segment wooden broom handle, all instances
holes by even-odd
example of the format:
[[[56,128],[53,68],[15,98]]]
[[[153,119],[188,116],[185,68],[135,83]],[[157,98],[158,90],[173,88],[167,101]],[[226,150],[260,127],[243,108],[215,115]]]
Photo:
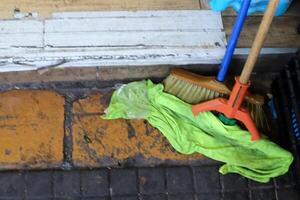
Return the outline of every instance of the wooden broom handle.
[[[251,49],[245,64],[239,80],[242,84],[247,84],[248,82],[253,69],[256,61],[260,53],[260,51],[264,42],[273,19],[274,14],[276,10],[279,0],[270,0],[266,11],[264,15],[262,20],[255,38]]]

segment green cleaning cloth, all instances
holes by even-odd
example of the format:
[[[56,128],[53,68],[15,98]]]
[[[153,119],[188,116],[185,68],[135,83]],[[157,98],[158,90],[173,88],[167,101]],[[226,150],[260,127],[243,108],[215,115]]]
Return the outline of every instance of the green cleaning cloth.
[[[241,129],[238,125],[230,126],[225,125],[215,116],[210,112],[203,112],[195,117],[191,110],[191,105],[186,103],[174,96],[163,92],[163,84],[154,84],[150,80],[146,81],[133,82],[122,86],[114,92],[106,114],[102,117],[105,119],[115,119],[119,118],[132,119],[145,119],[153,126],[159,129],[177,151],[183,154],[190,154],[197,152],[202,154],[208,157],[225,163],[218,171],[223,174],[230,173],[237,173],[250,179],[260,182],[267,182],[272,178],[283,174],[287,172],[293,160],[293,156],[287,151],[281,148],[274,143],[270,141],[264,136],[258,141],[251,141],[251,136],[248,131]]]

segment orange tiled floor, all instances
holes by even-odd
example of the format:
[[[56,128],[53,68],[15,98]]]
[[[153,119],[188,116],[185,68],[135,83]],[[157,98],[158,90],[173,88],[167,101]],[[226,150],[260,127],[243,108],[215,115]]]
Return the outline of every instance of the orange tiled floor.
[[[112,92],[106,90],[89,95],[87,98],[74,100],[66,113],[65,98],[54,91],[40,90],[13,90],[0,93],[0,132],[1,136],[0,145],[0,168],[5,169],[46,168],[61,167],[66,158],[64,155],[70,154],[69,157],[73,160],[66,160],[76,167],[96,167],[118,165],[131,161],[139,165],[151,165],[160,164],[168,162],[185,163],[191,163],[203,160],[203,156],[199,154],[189,155],[183,155],[175,151],[161,133],[143,120],[122,120],[124,119],[106,121],[100,118],[105,109],[108,105],[110,98]],[[71,121],[68,128],[64,121]],[[66,150],[65,145],[69,146],[70,150]],[[70,131],[65,131],[67,127]]]
[[[64,125],[64,98],[56,93],[48,91],[35,91],[27,90],[19,91],[15,90],[2,93],[0,93],[0,132],[1,136],[0,143],[0,165],[2,169],[7,168],[11,169],[28,167],[32,168],[41,167],[43,168],[49,166],[55,167],[60,166],[63,160],[63,147]]]

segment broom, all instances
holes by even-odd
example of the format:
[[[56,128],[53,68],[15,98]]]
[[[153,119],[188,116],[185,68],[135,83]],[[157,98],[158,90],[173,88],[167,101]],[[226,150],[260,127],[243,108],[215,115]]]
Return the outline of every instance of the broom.
[[[242,27],[244,23],[251,0],[244,0],[240,9],[233,29],[232,34],[229,40],[227,49],[218,74],[217,79],[214,77],[208,77],[199,75],[180,69],[172,69],[170,75],[164,80],[165,92],[167,92],[174,95],[188,103],[193,104],[213,99],[219,97],[226,97],[230,95],[231,90],[223,83],[225,79],[226,74],[228,70],[230,62],[240,34]],[[245,106],[249,109],[251,115],[258,127],[262,130],[268,130],[269,128],[263,109],[264,99],[262,96],[248,93],[246,96]]]
[[[199,112],[210,111],[216,111],[225,115],[224,118],[233,118],[238,120],[242,122],[250,132],[252,136],[253,141],[260,139],[260,135],[247,109],[240,107],[243,101],[248,89],[250,85],[250,81],[249,80],[254,67],[256,61],[258,57],[264,41],[268,32],[270,26],[277,6],[280,0],[270,0],[268,6],[258,30],[250,52],[242,71],[240,77],[236,77],[234,86],[228,100],[223,98],[219,98],[202,103],[192,106],[192,110],[195,117]]]

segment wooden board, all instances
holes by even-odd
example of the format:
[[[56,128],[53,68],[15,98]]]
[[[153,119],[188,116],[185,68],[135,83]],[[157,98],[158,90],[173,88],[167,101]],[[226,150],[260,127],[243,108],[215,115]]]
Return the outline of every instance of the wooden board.
[[[300,1],[295,0],[291,5],[288,10],[283,16],[275,17],[268,35],[265,43],[264,47],[300,47],[300,36],[297,32],[297,27],[299,26],[300,18]],[[241,48],[246,47],[250,47],[253,41],[257,30],[261,20],[262,13],[255,13],[248,17],[238,42],[237,47]],[[237,13],[231,8],[227,8],[222,14],[223,21],[226,34],[228,39],[229,39]],[[200,4],[202,9],[210,9],[209,2],[211,0],[200,0]]]
[[[41,20],[3,20],[0,42],[0,71],[10,71],[29,70],[50,67],[115,66],[158,65],[166,64],[173,65],[209,63],[219,63],[223,56],[226,44],[225,33],[222,31],[223,27],[220,13],[205,10],[191,11],[144,11],[132,12],[128,11],[110,12],[93,12],[55,13],[53,19]],[[25,35],[23,42],[21,35]],[[210,23],[206,23],[209,19]]]
[[[10,19],[14,17],[14,13],[18,12],[27,13],[38,13],[39,16],[43,18],[49,18],[53,12],[74,11],[86,11],[121,10],[167,10],[178,9],[182,10],[193,9],[200,9],[199,0],[41,0],[1,0],[0,3],[0,19]]]
[[[42,21],[34,20],[25,20],[17,21],[19,20],[15,20],[11,21],[1,21],[0,24],[0,49],[6,48],[19,47],[19,48],[24,47],[42,47],[43,45],[43,23]]]
[[[300,17],[283,16],[281,17],[275,17],[269,31],[269,33],[264,44],[264,47],[294,47],[296,48],[300,46],[300,36],[297,32],[297,27],[300,21]],[[236,46],[240,47],[251,47],[253,41],[262,18],[258,16],[256,17],[248,17],[246,21],[243,29],[239,38],[238,45]],[[235,17],[223,17],[223,21],[227,39],[229,39],[235,19]]]

